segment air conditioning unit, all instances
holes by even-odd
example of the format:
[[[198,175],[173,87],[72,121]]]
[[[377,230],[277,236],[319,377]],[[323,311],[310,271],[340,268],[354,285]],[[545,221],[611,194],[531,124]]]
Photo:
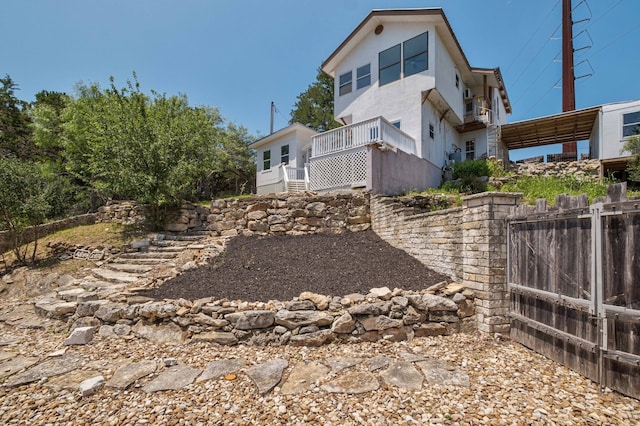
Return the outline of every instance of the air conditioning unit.
[[[465,99],[473,98],[473,94],[472,94],[470,89],[466,88],[463,92],[463,95]]]

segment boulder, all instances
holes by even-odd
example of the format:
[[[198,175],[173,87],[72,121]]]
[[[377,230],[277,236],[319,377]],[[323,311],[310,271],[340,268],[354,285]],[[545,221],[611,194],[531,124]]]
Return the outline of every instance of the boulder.
[[[391,308],[392,303],[388,301],[383,301],[385,302],[365,303],[356,305],[349,307],[347,311],[352,315],[385,315],[389,313]]]
[[[352,316],[348,313],[344,313],[344,314],[337,318],[333,323],[331,327],[331,331],[335,333],[342,334],[348,334],[352,332],[355,328],[355,321]]]
[[[268,328],[274,324],[274,312],[267,310],[252,310],[248,311],[245,311],[227,314],[223,317],[238,330],[250,330]]]

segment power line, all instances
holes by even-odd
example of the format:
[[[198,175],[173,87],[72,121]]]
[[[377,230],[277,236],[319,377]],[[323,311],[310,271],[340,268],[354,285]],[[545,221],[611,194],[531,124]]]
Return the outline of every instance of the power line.
[[[557,0],[555,4],[551,9],[545,18],[542,20],[540,25],[521,49],[519,53],[514,57],[512,61],[505,69],[510,69],[514,65],[516,61],[520,56],[526,49],[535,36],[541,29],[546,22],[550,15],[554,12],[555,8],[559,5],[560,1],[561,0]]]
[[[639,25],[624,33],[604,46],[600,49],[592,54],[588,59],[592,58],[598,54],[604,51],[612,45],[631,34],[632,33],[640,29],[640,25]]]
[[[552,38],[552,37],[561,26],[561,24],[559,24],[554,30],[552,33],[547,39],[543,45],[538,51],[536,54],[530,61],[523,69],[520,74],[516,77],[515,81],[511,84],[511,87],[514,87],[529,67],[537,58],[544,49],[548,43]]]

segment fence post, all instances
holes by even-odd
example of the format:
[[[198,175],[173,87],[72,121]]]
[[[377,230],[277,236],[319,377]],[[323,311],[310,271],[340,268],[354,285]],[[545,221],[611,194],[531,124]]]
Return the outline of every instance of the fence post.
[[[463,260],[462,275],[463,281],[466,286],[475,290],[478,330],[484,332],[491,332],[508,333],[510,326],[510,321],[508,316],[509,306],[509,298],[507,286],[507,227],[505,219],[509,214],[512,207],[518,205],[523,194],[487,192],[463,197],[463,226],[462,256]]]

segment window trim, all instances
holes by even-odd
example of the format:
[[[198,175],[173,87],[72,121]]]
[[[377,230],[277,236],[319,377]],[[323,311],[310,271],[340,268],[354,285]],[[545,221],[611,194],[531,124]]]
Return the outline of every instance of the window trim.
[[[286,165],[290,164],[289,163],[290,153],[290,149],[289,144],[285,144],[287,145],[282,145],[280,148],[280,153],[281,163],[283,163]],[[284,153],[285,149],[286,147],[286,153]]]
[[[402,43],[399,43],[378,53],[379,82],[379,86],[389,84],[402,78]],[[395,57],[392,59],[395,61],[388,64],[386,64],[383,68],[381,59],[382,55],[394,49],[398,49],[397,62]],[[382,76],[384,71],[389,70],[397,66],[399,66],[397,77],[396,79],[394,74],[393,76],[394,78],[390,80],[386,80],[383,82]]]
[[[371,85],[371,64],[369,63],[357,68],[356,73],[356,90],[366,87]],[[365,73],[361,74],[361,70],[365,69],[366,66],[369,69]],[[366,83],[364,82],[366,78]]]
[[[339,76],[339,89],[338,87],[339,96],[342,96],[352,92],[352,88],[353,74],[352,70],[344,73]],[[348,77],[348,79],[345,78]]]
[[[270,149],[268,150],[263,151],[263,170],[267,170],[271,168],[271,151]]]
[[[402,54],[403,64],[403,76],[406,77],[420,73],[429,69],[429,62],[428,53],[429,49],[428,42],[429,44],[428,30],[411,38],[403,42]],[[409,57],[406,56],[406,45],[410,42],[424,36],[426,37],[426,42],[423,50],[421,50]],[[425,68],[414,71],[409,74],[407,72],[407,63],[411,60],[419,57],[425,54]]]
[[[640,110],[636,111],[633,111],[625,114],[624,112],[622,115],[622,135],[623,139],[625,139],[636,135],[640,135]],[[626,116],[633,116],[637,114],[637,121],[633,121],[626,123]],[[630,128],[632,133],[625,134],[625,128]]]

